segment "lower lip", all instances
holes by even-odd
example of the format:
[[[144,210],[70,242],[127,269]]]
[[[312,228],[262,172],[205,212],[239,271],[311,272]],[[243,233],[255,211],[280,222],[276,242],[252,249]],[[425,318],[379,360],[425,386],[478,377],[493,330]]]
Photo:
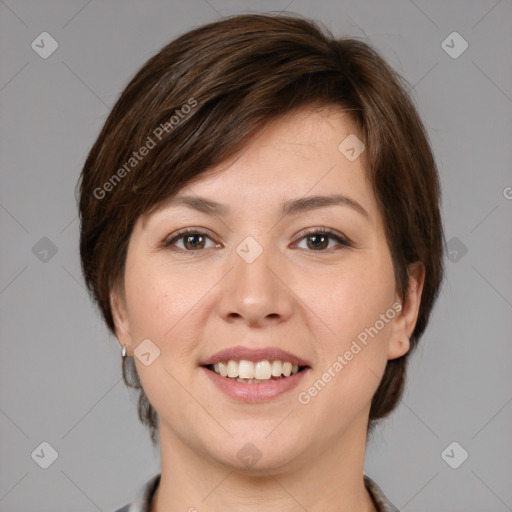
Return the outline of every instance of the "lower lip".
[[[208,376],[218,388],[229,396],[240,401],[250,403],[256,403],[268,401],[277,397],[295,388],[303,377],[311,368],[307,368],[293,375],[268,382],[256,383],[242,383],[227,377],[223,377],[216,373],[202,366],[202,368]]]

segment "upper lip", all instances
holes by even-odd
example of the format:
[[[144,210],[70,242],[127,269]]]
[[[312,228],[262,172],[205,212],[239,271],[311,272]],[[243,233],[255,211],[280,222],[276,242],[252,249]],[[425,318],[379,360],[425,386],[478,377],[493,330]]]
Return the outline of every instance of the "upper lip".
[[[214,364],[224,361],[235,360],[235,361],[244,360],[255,362],[266,360],[272,361],[275,360],[288,361],[299,366],[310,366],[309,362],[289,352],[276,347],[251,348],[242,346],[234,346],[217,352],[200,363],[201,367]]]

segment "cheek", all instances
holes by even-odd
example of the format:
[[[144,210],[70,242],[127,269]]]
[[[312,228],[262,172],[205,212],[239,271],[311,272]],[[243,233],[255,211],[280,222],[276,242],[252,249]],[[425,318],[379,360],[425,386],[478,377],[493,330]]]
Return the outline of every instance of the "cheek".
[[[187,294],[187,290],[193,289],[193,287],[185,287],[173,274],[161,267],[157,266],[150,267],[141,259],[134,259],[127,261],[125,280],[125,287],[130,325],[132,333],[141,336],[161,340],[172,331],[174,325],[185,316],[192,300]]]
[[[321,418],[326,409],[344,424],[356,415],[366,413],[386,366],[388,347],[395,311],[392,306],[394,297],[394,285],[392,269],[387,268],[391,275],[378,272],[354,272],[347,271],[339,285],[323,298],[325,309],[325,323],[330,329],[324,328],[321,335],[315,336],[319,347],[320,360],[309,388],[302,390],[303,394],[299,396],[300,404],[312,402],[312,411]],[[339,424],[332,426],[333,431],[337,431]]]
[[[335,327],[338,335],[336,346],[330,345],[331,363],[335,361],[339,363],[336,367],[340,376],[333,388],[338,390],[338,396],[347,406],[356,402],[360,404],[368,403],[376,390],[387,362],[388,347],[395,313],[393,306],[395,292],[394,271],[389,253],[381,253],[380,256],[372,257],[347,273],[344,285],[340,287],[336,298],[339,315]]]
[[[126,262],[125,288],[131,337],[136,347],[145,339],[151,340],[149,351],[159,355],[147,366],[135,358],[137,372],[145,392],[151,403],[159,410],[163,410],[177,400],[181,407],[186,407],[188,398],[186,394],[181,393],[179,384],[194,367],[191,355],[196,345],[194,333],[190,331],[191,324],[198,324],[193,306],[198,300],[198,291],[192,282],[185,286],[183,275],[171,274],[169,270],[158,266],[144,266],[142,258]]]
[[[196,273],[173,270],[166,264],[144,265],[144,257],[127,261],[125,286],[131,337],[136,347],[142,340],[150,339],[160,351],[159,356],[155,361],[155,367],[167,368],[173,375],[183,375],[194,368],[195,363],[194,354],[199,340],[198,329],[203,323],[200,317],[203,311],[201,299],[211,286]],[[139,373],[142,379],[147,367],[142,366]]]
[[[368,254],[363,258],[353,258],[340,271],[335,280],[331,278],[327,294],[316,292],[319,309],[324,312],[325,323],[329,328],[330,336],[327,336],[329,352],[342,350],[367,329],[371,328],[392,306],[395,294],[394,273],[391,259],[388,253]],[[390,331],[390,322],[383,324],[378,322],[379,332],[378,337],[382,339],[387,337]],[[385,350],[384,343],[379,343],[375,348]]]
[[[166,318],[168,313],[166,310],[169,297],[165,285],[164,281],[156,279],[152,276],[142,272],[127,268],[125,284],[128,314],[132,336],[140,336],[158,339],[160,336],[158,325],[162,323],[163,318]]]

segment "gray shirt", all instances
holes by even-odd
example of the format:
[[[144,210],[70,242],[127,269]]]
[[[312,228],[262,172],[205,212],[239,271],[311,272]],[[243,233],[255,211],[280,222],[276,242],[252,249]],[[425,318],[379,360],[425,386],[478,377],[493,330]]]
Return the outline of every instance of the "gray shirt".
[[[160,481],[161,474],[157,474],[149,480],[141,487],[133,501],[114,512],[149,512],[151,501]],[[390,502],[376,483],[369,477],[364,474],[364,482],[365,486],[372,498],[378,512],[400,512],[399,509]]]

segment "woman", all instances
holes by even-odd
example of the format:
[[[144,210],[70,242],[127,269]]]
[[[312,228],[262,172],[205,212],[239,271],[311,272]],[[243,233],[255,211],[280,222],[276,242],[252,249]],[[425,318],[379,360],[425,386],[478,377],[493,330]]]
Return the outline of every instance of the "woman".
[[[238,15],[199,27],[172,41],[144,65],[123,91],[85,162],[80,182],[81,256],[84,277],[108,327],[121,344],[125,384],[139,389],[139,419],[150,428],[153,444],[159,434],[163,470],[140,489],[136,500],[117,512],[188,510],[207,511],[297,510],[376,511],[398,510],[363,470],[367,436],[376,422],[394,410],[403,390],[407,360],[424,332],[442,280],[443,232],[439,208],[440,194],[437,171],[426,133],[402,80],[368,44],[349,38],[338,39],[315,23],[292,16]]]

